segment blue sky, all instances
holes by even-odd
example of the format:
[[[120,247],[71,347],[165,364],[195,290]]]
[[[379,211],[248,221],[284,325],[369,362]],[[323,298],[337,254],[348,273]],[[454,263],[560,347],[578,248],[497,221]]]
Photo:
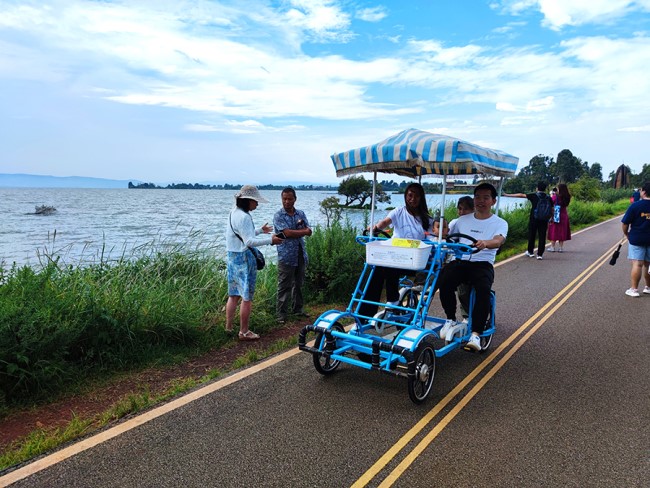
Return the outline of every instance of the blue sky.
[[[564,148],[590,164],[601,163],[605,177],[624,162],[637,174],[650,159],[650,0],[466,0],[430,1],[302,0],[271,1],[251,0],[211,1],[144,0],[138,1],[0,0],[0,173],[23,173],[171,182],[286,183],[294,182],[337,183],[330,154],[377,142],[401,130],[411,127],[450,135],[517,155],[522,168],[537,153],[554,157]]]

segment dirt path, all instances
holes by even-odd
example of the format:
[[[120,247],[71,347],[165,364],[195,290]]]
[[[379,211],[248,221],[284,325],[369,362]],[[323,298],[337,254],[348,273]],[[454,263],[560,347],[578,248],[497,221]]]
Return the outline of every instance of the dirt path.
[[[304,320],[263,334],[258,342],[243,342],[235,341],[231,347],[209,353],[180,364],[164,368],[152,368],[119,378],[102,387],[82,395],[67,397],[51,403],[15,412],[0,420],[0,450],[4,450],[10,444],[37,429],[44,429],[48,430],[67,425],[74,416],[82,418],[91,418],[104,412],[121,399],[132,394],[138,394],[148,390],[153,398],[167,389],[173,381],[190,378],[197,379],[203,376],[209,371],[217,368],[226,369],[249,349],[264,350],[279,340],[297,336],[302,327],[310,322]]]

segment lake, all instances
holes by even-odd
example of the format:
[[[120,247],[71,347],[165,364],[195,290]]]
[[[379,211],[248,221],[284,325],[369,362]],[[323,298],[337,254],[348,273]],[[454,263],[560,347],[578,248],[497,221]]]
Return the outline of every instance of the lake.
[[[0,264],[6,267],[12,263],[36,265],[46,255],[59,256],[65,265],[98,262],[103,253],[103,259],[119,259],[122,255],[130,257],[154,248],[158,249],[177,246],[206,249],[220,256],[226,254],[222,236],[227,222],[227,216],[234,203],[234,190],[175,190],[20,188],[1,188],[0,193],[0,212],[3,220],[0,229]],[[317,191],[298,191],[296,207],[305,211],[312,227],[325,225],[327,219],[320,211],[320,201],[336,193]],[[260,193],[271,202],[260,206],[252,214],[256,227],[273,220],[273,214],[281,207],[280,190],[265,190]],[[375,215],[375,222],[387,214],[387,207],[403,205],[403,196],[395,194],[390,204],[381,204]],[[361,228],[364,221],[364,211],[346,211],[345,215],[355,227]],[[58,211],[50,215],[35,215],[35,206],[53,205]],[[441,195],[427,195],[429,208],[440,208]],[[527,200],[502,198],[501,208],[519,204]],[[272,259],[276,253],[267,247],[264,253]],[[447,201],[456,201],[461,195],[447,195]]]

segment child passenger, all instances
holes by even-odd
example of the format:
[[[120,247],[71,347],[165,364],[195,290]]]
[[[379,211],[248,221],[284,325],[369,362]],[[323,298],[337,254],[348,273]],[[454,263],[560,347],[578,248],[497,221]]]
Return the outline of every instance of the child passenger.
[[[467,283],[461,283],[457,289],[457,293],[461,308],[461,313],[464,321],[467,321],[469,316],[469,302],[471,289]],[[468,196],[462,196],[457,203],[458,217],[474,212],[474,202],[472,197]],[[453,219],[449,224],[449,233],[452,234],[455,232],[455,225],[458,219]]]
[[[433,236],[435,237],[439,237],[440,227],[440,216],[436,216],[433,225]],[[443,224],[442,237],[446,237],[448,235],[449,231],[449,227],[447,223],[447,220],[443,218]]]

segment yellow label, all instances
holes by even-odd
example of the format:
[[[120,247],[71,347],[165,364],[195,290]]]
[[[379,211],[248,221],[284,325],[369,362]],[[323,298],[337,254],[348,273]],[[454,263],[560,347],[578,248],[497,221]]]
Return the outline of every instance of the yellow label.
[[[392,245],[395,246],[400,247],[419,248],[420,244],[421,241],[416,239],[394,238],[392,240]]]

